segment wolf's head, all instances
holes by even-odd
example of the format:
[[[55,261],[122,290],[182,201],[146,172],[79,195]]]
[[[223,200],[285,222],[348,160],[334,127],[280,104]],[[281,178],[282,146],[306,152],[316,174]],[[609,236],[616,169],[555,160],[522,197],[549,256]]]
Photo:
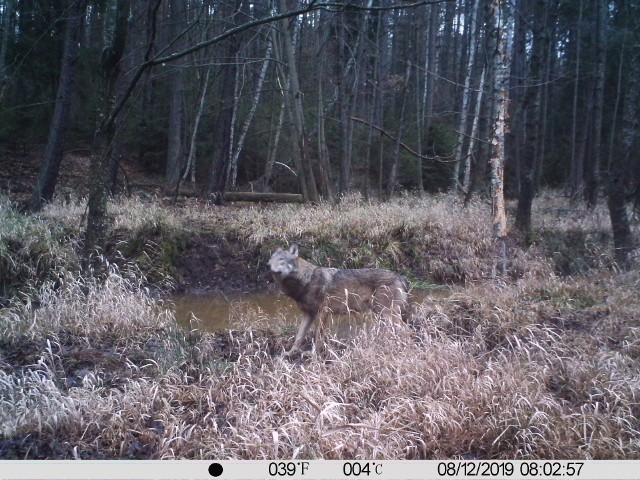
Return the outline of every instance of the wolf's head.
[[[273,274],[280,275],[284,277],[297,272],[298,268],[297,266],[298,250],[298,246],[294,244],[287,250],[283,250],[282,248],[278,248],[273,254],[267,264],[269,269]]]

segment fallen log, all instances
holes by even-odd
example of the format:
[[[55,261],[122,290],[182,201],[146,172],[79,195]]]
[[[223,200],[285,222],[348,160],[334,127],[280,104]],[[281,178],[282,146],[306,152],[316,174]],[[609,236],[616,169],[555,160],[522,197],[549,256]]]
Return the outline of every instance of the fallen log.
[[[303,198],[301,194],[281,193],[270,193],[248,192],[224,192],[224,201],[264,202],[295,203],[303,203]]]

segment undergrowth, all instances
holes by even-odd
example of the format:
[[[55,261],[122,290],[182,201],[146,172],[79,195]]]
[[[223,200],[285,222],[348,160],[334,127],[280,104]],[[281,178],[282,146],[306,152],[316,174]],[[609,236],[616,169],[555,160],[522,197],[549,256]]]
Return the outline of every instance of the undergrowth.
[[[307,257],[333,266],[387,266],[410,269],[417,281],[447,280],[452,294],[422,299],[407,323],[398,324],[373,316],[347,341],[330,334],[326,350],[319,356],[308,344],[305,355],[289,359],[281,356],[295,333],[260,313],[236,307],[237,328],[222,332],[183,331],[177,327],[171,309],[147,289],[148,281],[136,267],[124,268],[111,264],[101,281],[61,265],[53,268],[56,277],[29,284],[0,311],[0,458],[126,458],[317,459],[484,458],[631,459],[640,457],[640,273],[618,271],[610,258],[607,235],[592,237],[593,245],[578,251],[586,261],[567,275],[543,238],[551,232],[559,237],[569,227],[545,198],[537,212],[541,235],[527,247],[510,246],[511,276],[498,282],[489,278],[491,253],[486,206],[479,202],[464,212],[448,196],[423,200],[404,198],[379,206],[348,198],[344,205],[209,208],[195,203],[176,212],[168,208],[149,209],[139,201],[114,206],[120,231],[145,232],[155,223],[161,231],[210,230],[229,241],[238,235],[266,257],[273,246],[299,242]],[[11,221],[29,221],[54,251],[56,242],[47,238],[46,222],[56,222],[67,236],[77,214],[51,207],[41,217]],[[581,226],[602,232],[597,213],[585,212]]]

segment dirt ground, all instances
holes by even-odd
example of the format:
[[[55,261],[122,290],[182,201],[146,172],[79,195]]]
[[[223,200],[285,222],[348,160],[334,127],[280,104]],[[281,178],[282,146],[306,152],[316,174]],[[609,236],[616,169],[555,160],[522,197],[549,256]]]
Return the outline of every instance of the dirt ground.
[[[261,260],[256,252],[246,250],[239,242],[235,244],[220,241],[214,234],[198,234],[181,254],[178,267],[178,290],[199,293],[214,291],[251,291],[269,289],[275,289],[275,284],[266,269],[266,262],[263,271],[255,268],[247,268],[247,263],[259,264]]]

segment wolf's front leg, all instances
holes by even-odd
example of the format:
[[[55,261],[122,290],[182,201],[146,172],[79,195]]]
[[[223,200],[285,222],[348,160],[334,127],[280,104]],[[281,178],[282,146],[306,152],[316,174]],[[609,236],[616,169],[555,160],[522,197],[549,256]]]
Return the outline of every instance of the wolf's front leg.
[[[300,346],[308,330],[314,319],[314,315],[305,312],[297,334],[295,339],[293,345],[289,351],[285,353],[286,356],[290,356],[296,352],[300,350]]]

